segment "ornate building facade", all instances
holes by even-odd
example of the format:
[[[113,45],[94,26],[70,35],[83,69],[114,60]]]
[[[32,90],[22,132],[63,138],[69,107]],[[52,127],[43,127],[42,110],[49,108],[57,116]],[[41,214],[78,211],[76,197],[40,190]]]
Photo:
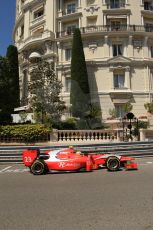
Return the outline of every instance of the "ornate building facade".
[[[128,102],[132,103],[133,108],[132,112],[138,117],[145,113],[144,103],[152,101],[153,93],[153,0],[16,0],[16,21],[14,29],[14,40],[19,52],[20,75],[21,105],[26,105],[28,93],[28,82],[30,78],[29,72],[33,61],[38,58],[43,58],[54,62],[56,67],[56,71],[63,84],[63,89],[61,95],[69,107],[70,105],[69,99],[71,82],[70,73],[70,67],[72,48],[73,31],[76,27],[80,28],[84,47],[84,51],[87,65],[92,102],[100,104],[102,111],[102,116],[104,119],[110,116],[109,111],[115,109],[118,117],[122,117],[123,113],[123,106]]]

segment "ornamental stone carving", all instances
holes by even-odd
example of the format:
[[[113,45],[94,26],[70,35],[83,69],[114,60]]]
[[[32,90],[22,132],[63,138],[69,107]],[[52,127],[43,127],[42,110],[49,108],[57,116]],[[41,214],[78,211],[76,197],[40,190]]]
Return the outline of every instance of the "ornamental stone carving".
[[[97,11],[98,11],[98,10],[100,7],[96,5],[93,5],[85,8],[86,12],[90,12],[92,14]]]

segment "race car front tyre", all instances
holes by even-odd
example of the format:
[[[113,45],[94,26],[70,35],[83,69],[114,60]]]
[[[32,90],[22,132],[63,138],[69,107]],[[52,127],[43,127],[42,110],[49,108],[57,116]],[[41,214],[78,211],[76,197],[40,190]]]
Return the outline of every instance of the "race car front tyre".
[[[45,165],[42,161],[38,160],[36,160],[31,166],[30,170],[32,174],[33,173],[35,175],[40,175],[44,174],[46,170],[45,169]]]
[[[106,166],[109,171],[118,171],[120,168],[120,161],[117,157],[113,156],[111,157],[110,157],[107,159]]]

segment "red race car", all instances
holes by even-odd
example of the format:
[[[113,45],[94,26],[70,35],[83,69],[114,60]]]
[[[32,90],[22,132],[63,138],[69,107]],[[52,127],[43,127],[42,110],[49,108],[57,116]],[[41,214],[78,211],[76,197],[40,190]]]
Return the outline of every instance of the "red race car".
[[[39,149],[29,149],[24,151],[23,154],[23,162],[25,166],[29,167],[31,172],[35,175],[39,175],[54,171],[77,171],[83,169],[87,171],[91,171],[95,169],[97,169],[103,166],[107,168],[110,171],[117,171],[121,169],[121,168],[130,169],[138,169],[138,168],[137,164],[133,162],[134,158],[125,156],[114,155],[108,154],[101,154],[89,153],[86,155],[81,152],[76,150],[73,148],[63,148],[65,149],[52,150],[47,152],[41,153],[40,153]]]

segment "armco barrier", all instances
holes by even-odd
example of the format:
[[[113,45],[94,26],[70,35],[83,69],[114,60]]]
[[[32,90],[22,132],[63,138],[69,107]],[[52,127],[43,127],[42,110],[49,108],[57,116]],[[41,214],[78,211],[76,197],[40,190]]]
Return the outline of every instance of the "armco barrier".
[[[110,153],[123,155],[127,155],[137,157],[149,156],[149,157],[153,156],[153,142],[133,142],[131,143],[119,143],[105,144],[101,144],[81,145],[74,145],[74,148],[76,148],[85,153],[88,153],[93,152],[98,154],[99,153]],[[22,163],[22,153],[24,149],[31,148],[36,148],[36,147],[40,148],[41,153],[42,152],[51,149],[69,147],[65,145],[61,146],[57,145],[59,146],[25,146],[15,147],[11,146],[7,147],[0,147],[0,164],[13,163]]]

